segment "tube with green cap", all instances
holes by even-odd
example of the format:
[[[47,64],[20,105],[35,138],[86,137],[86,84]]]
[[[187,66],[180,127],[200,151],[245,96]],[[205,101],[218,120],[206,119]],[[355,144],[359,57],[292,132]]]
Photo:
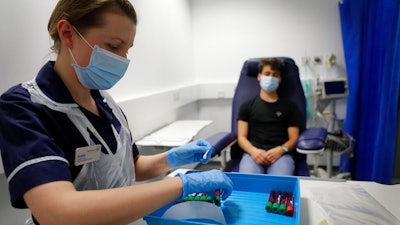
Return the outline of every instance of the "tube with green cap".
[[[279,207],[279,213],[282,214],[286,214],[286,207],[288,195],[287,191],[286,193],[285,191],[281,200],[281,203]]]
[[[282,197],[281,192],[278,191],[276,195],[274,203],[272,205],[272,212],[277,213],[278,213],[279,209],[279,207],[281,200]]]
[[[276,192],[272,191],[271,190],[270,195],[265,207],[268,212],[272,211],[272,205],[274,201],[275,197],[275,193]]]

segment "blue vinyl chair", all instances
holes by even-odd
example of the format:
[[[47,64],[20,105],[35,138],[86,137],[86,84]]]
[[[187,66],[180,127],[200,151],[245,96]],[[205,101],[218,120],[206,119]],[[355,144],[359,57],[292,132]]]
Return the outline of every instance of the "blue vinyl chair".
[[[239,146],[236,141],[237,137],[237,121],[239,109],[242,103],[250,99],[259,94],[260,88],[257,78],[258,72],[258,65],[262,58],[250,58],[244,62],[236,89],[234,95],[232,105],[231,132],[219,132],[206,139],[212,144],[214,148],[212,156],[221,156],[223,171],[238,172],[239,163],[243,154],[243,150]],[[306,100],[299,76],[299,70],[293,59],[286,57],[278,57],[285,62],[282,72],[282,81],[278,91],[280,98],[288,98],[297,104],[303,116],[303,124],[300,128],[301,132],[306,131]],[[300,149],[310,151],[320,151],[324,148],[326,136],[326,130],[322,128],[312,128],[299,138]],[[306,159],[306,155],[293,150],[293,155],[295,162],[295,175],[300,176],[311,176]],[[224,150],[230,147],[230,161],[225,161],[226,158]]]

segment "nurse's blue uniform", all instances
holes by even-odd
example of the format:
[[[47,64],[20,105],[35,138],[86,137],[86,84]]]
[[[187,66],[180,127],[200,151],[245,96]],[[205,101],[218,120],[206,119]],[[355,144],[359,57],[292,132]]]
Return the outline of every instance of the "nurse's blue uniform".
[[[90,112],[76,104],[66,87],[53,68],[54,62],[50,61],[42,67],[35,80],[17,85],[11,88],[0,97],[0,149],[8,182],[12,205],[17,208],[27,208],[22,195],[35,186],[55,181],[72,181],[77,190],[105,189],[130,185],[135,181],[134,159],[139,153],[133,140],[125,117],[122,111],[108,94],[103,91],[92,90],[91,93],[97,104],[101,117]],[[86,154],[78,154],[80,149],[89,154],[89,159],[80,160]],[[89,151],[95,151],[95,157],[90,157]]]

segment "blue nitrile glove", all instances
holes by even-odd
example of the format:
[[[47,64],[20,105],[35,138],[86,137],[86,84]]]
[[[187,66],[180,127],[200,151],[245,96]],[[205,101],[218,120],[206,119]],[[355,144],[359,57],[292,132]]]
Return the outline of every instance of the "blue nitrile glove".
[[[204,193],[210,196],[215,196],[215,190],[220,190],[220,194],[223,201],[224,200],[229,197],[232,192],[233,187],[233,183],[229,177],[225,175],[222,171],[214,169],[208,171],[200,172],[196,172],[184,174],[176,174],[182,179],[183,185],[183,193],[180,199],[182,199],[188,195],[194,193]]]
[[[211,157],[212,149],[212,145],[208,142],[204,140],[197,140],[192,142],[185,145],[179,147],[173,148],[167,152],[167,160],[168,164],[171,168],[175,168],[179,167],[183,165],[199,162],[203,164],[207,163]]]

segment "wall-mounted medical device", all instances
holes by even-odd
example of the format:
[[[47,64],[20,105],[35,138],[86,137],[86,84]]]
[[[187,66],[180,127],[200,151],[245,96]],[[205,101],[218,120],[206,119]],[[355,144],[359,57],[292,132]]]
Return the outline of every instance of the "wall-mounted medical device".
[[[336,78],[334,79],[325,79],[317,81],[316,93],[317,93],[318,98],[323,99],[336,99],[343,98],[347,97],[348,93],[347,81],[344,79]]]

